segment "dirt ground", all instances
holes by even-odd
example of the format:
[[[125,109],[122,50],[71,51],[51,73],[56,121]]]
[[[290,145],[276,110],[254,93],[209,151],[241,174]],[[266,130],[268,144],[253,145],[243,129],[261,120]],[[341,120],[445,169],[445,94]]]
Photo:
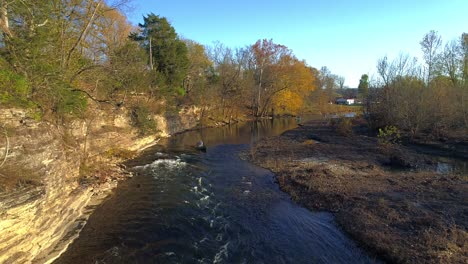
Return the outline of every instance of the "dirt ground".
[[[437,160],[433,155],[421,154],[421,150],[399,145],[382,147],[375,137],[366,136],[361,133],[350,133],[344,136],[326,121],[315,121],[286,132],[280,136],[261,141],[252,147],[250,154],[252,161],[275,172],[280,187],[296,201],[313,210],[322,210],[334,212],[339,226],[365,249],[383,261],[394,263],[468,263],[468,176],[466,172],[453,170],[437,172]]]

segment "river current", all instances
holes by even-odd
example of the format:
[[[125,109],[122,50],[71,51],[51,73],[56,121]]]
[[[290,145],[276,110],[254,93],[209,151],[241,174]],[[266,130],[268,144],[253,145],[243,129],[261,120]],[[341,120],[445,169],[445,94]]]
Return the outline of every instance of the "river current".
[[[176,135],[147,150],[139,158],[127,163],[128,170],[134,173],[134,177],[119,184],[114,195],[96,209],[79,236],[55,263],[370,263],[374,262],[336,227],[333,216],[329,213],[309,211],[292,201],[288,195],[280,190],[272,173],[239,158],[240,153],[249,151],[251,144],[262,137],[273,136],[297,126],[296,119],[265,120],[265,121],[221,128],[205,129],[201,131],[192,131]],[[207,147],[207,152],[199,152],[193,146],[202,139]]]

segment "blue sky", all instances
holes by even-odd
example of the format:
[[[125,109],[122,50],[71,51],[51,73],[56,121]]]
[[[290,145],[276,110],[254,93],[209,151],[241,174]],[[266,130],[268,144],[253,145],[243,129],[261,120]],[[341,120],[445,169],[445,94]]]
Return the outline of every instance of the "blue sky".
[[[259,39],[272,38],[274,42],[285,45],[291,49],[299,59],[305,59],[310,66],[318,68],[325,65],[334,73],[346,77],[345,84],[351,87],[357,87],[360,76],[365,73],[373,75],[378,58],[388,55],[391,59],[401,52],[408,53],[413,56],[420,56],[419,40],[430,30],[437,30],[445,42],[457,38],[464,32],[468,32],[468,0],[405,0],[371,1],[361,0],[357,1],[347,0],[291,0],[287,1],[269,0],[248,0],[225,1],[203,0],[192,1],[174,0],[132,0],[133,9],[128,15],[131,22],[136,24],[142,21],[142,16],[152,12],[168,18],[180,36],[194,40],[205,45],[210,45],[216,40],[230,47],[241,47],[255,43]]]

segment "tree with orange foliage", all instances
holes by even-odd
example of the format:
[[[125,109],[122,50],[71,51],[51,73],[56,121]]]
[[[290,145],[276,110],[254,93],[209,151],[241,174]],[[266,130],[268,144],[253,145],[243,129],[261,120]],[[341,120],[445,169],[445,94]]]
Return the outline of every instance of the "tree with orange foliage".
[[[284,58],[282,63],[278,65],[278,80],[276,90],[277,92],[272,95],[272,102],[274,109],[278,109],[277,113],[298,114],[304,104],[304,98],[308,96],[313,91],[316,89],[315,82],[315,77],[310,67],[308,67],[304,61],[300,61],[294,57],[288,57],[290,56]]]
[[[286,46],[273,43],[273,41],[264,39],[255,43],[251,48],[253,54],[255,78],[256,84],[254,88],[254,96],[252,105],[253,115],[256,117],[264,117],[271,106],[281,109],[284,112],[297,112],[302,106],[303,102],[302,98],[306,93],[315,90],[315,77],[312,71],[307,66],[304,61],[299,61]]]

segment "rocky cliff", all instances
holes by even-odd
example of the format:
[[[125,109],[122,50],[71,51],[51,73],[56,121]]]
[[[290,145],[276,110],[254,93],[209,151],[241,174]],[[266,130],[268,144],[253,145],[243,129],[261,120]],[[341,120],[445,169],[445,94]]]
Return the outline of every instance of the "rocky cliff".
[[[158,137],[170,135],[196,126],[198,122],[198,114],[194,107],[169,116],[153,116],[159,131],[157,135],[143,137],[138,135],[138,131],[131,126],[126,109],[101,110],[96,108],[91,118],[67,122],[68,126],[58,125],[45,122],[37,122],[27,117],[26,111],[15,109],[0,109],[0,124],[5,128],[0,143],[0,153],[8,155],[0,170],[0,263],[46,263],[58,256],[77,235],[96,205],[100,203],[110,192],[125,172],[116,165],[120,157],[114,153],[125,151],[137,152],[146,146],[153,144]],[[100,167],[95,164],[106,165]]]

